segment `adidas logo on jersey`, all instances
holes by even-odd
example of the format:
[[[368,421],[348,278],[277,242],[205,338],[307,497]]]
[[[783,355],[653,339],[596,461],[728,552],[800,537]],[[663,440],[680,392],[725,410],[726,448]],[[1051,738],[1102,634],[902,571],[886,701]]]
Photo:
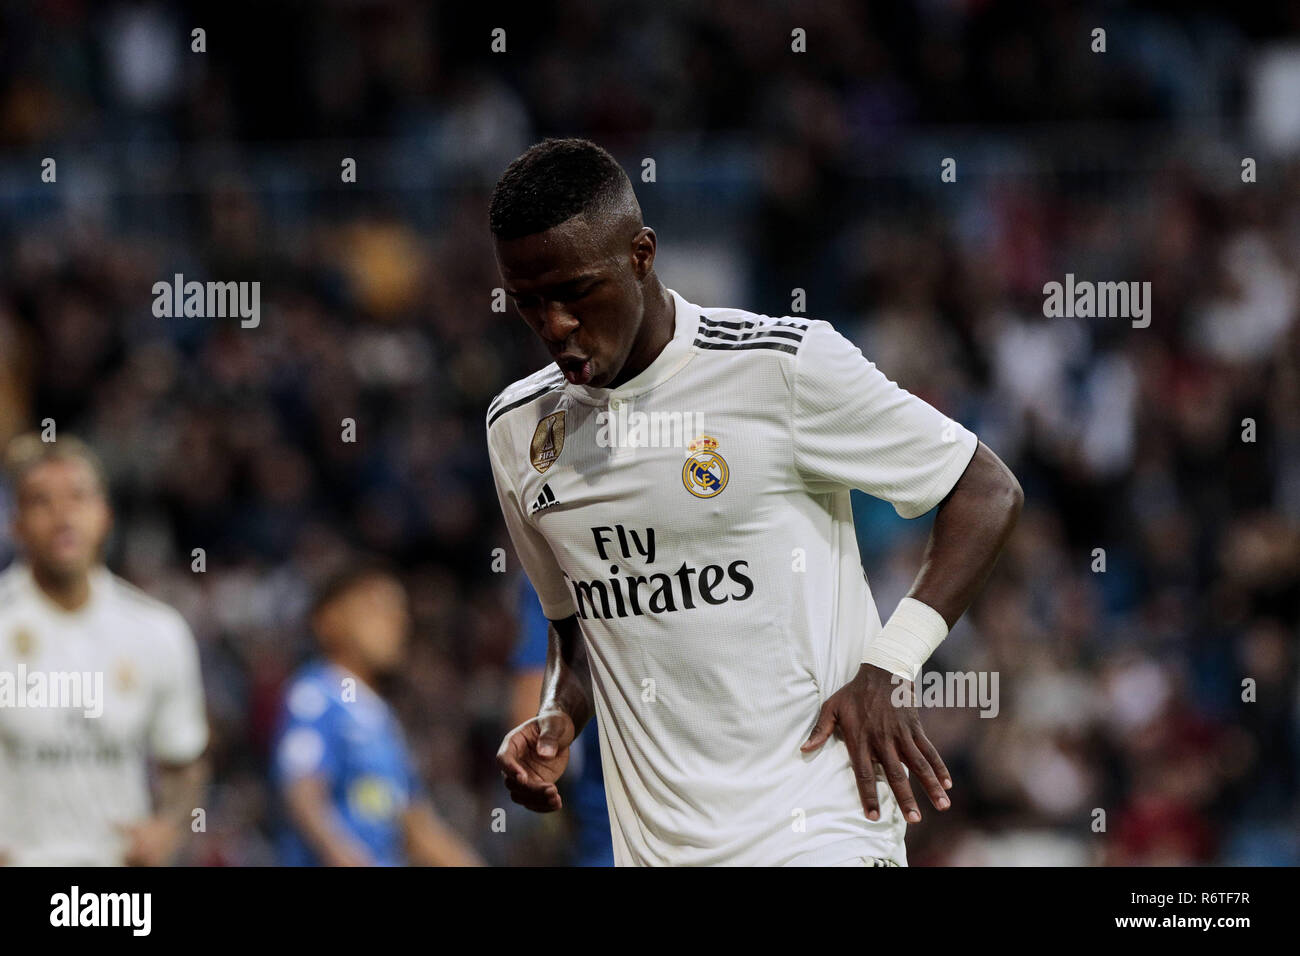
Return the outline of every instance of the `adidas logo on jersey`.
[[[558,504],[558,502],[548,483],[543,485],[541,492],[530,508],[530,514],[535,514],[541,511]]]

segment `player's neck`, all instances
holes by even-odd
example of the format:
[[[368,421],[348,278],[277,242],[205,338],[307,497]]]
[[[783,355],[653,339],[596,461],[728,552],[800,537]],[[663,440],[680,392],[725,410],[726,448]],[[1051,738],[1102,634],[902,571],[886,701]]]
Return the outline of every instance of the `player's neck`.
[[[375,684],[375,675],[368,670],[361,662],[346,655],[334,655],[329,658],[331,664],[360,681],[365,688],[373,693],[378,693]]]
[[[666,288],[656,278],[654,288],[647,300],[639,337],[623,367],[606,387],[617,388],[634,378],[651,365],[673,338],[675,331],[675,301]]]
[[[89,573],[76,573],[68,575],[56,574],[33,563],[31,569],[33,579],[40,590],[51,602],[64,611],[73,612],[80,610],[89,602],[91,594]]]

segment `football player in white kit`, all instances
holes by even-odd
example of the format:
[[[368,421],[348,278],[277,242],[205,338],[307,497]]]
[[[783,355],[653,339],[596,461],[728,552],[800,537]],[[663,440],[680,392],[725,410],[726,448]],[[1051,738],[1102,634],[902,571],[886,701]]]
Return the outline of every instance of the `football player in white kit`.
[[[87,446],[68,436],[46,444],[33,434],[13,440],[4,461],[16,504],[13,531],[22,556],[0,575],[0,860],[13,865],[164,865],[172,859],[191,830],[192,813],[200,804],[206,773],[202,755],[209,740],[197,649],[187,624],[176,611],[108,572],[100,556],[112,520],[102,470]],[[148,770],[151,760],[158,768],[158,801],[151,801]]]
[[[488,445],[498,496],[511,540],[553,626],[539,714],[505,735],[497,759],[514,802],[541,812],[561,807],[556,785],[576,732],[597,714],[617,865],[905,865],[905,824],[921,819],[908,769],[940,811],[948,807],[949,773],[901,693],[981,588],[1020,512],[1023,496],[1014,475],[971,432],[891,382],[827,322],[697,306],[661,284],[654,271],[657,235],[644,225],[630,181],[616,161],[595,143],[570,138],[539,143],[509,165],[491,197],[490,224],[506,293],[556,362],[501,392],[487,410]],[[861,568],[848,493],[855,487],[891,502],[903,518],[937,509],[920,574],[883,628]]]

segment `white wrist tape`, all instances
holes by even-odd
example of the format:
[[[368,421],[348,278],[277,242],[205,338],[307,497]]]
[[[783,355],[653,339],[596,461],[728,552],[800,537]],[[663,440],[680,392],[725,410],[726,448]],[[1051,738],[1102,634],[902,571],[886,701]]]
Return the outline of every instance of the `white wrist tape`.
[[[920,601],[905,596],[877,636],[868,644],[863,657],[863,663],[871,664],[911,681],[915,681],[924,663],[948,634],[949,629],[944,619],[937,611]]]

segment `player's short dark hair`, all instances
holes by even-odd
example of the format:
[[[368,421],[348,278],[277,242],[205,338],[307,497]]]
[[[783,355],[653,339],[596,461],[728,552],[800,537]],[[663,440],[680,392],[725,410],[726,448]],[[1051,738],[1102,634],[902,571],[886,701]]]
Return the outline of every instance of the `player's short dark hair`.
[[[625,171],[609,152],[590,140],[578,138],[547,138],[524,152],[509,165],[494,188],[489,205],[490,229],[497,239],[507,240],[546,231],[580,214],[594,214],[620,206],[632,187]]]
[[[389,579],[400,581],[401,577],[396,567],[386,559],[374,557],[350,563],[346,567],[326,578],[317,590],[310,608],[310,618],[314,620],[325,609],[350,593],[359,586],[377,579]]]

